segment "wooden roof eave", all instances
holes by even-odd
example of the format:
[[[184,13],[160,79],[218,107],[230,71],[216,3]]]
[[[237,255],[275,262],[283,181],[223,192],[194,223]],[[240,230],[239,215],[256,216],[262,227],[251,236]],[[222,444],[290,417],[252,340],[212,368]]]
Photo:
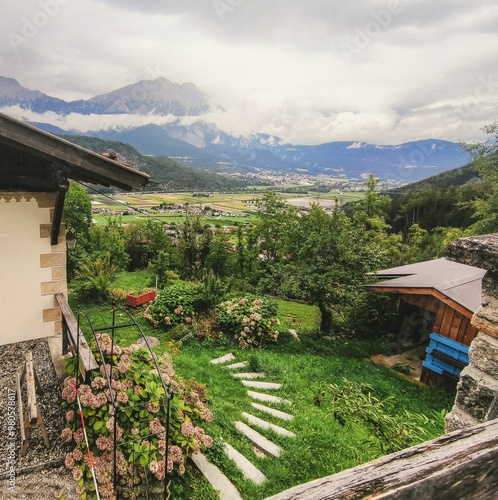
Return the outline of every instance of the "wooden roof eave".
[[[149,180],[149,176],[132,168],[53,135],[42,131],[31,126],[0,114],[0,143],[6,144],[19,150],[47,161],[62,163],[67,167],[69,178],[108,186],[112,185],[127,191],[144,188]]]
[[[456,311],[468,318],[472,317],[474,313],[470,310],[447,296],[445,294],[434,288],[396,287],[370,285],[366,285],[367,291],[386,293],[395,293],[403,295],[429,295],[436,298],[445,304],[451,307]]]

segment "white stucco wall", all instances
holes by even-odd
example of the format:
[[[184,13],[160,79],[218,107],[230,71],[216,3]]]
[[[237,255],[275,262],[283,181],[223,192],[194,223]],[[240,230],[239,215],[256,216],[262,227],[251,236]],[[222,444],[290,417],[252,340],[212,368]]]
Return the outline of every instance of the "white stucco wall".
[[[51,254],[52,250],[49,237],[41,237],[41,225],[50,225],[50,207],[40,208],[37,200],[26,195],[18,200],[14,197],[0,196],[0,345],[15,342],[45,337],[54,335],[54,322],[44,320],[44,312],[54,307],[53,294],[42,294],[42,283],[52,282],[52,267],[41,267],[41,255]]]

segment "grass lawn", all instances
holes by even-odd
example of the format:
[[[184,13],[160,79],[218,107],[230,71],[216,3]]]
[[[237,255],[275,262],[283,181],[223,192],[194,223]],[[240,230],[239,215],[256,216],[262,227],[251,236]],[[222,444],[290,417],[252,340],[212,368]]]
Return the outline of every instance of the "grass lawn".
[[[316,399],[330,383],[342,383],[343,379],[370,384],[377,399],[393,398],[385,410],[398,415],[406,410],[433,416],[433,412],[451,408],[451,399],[441,392],[407,381],[385,367],[374,364],[362,357],[357,357],[358,351],[341,340],[326,341],[302,337],[299,343],[286,335],[282,346],[254,351],[242,351],[231,348],[216,349],[198,345],[193,340],[182,347],[175,360],[176,369],[183,377],[192,378],[207,385],[211,409],[215,417],[211,424],[206,425],[206,432],[231,444],[262,471],[270,479],[259,488],[243,478],[231,462],[216,448],[208,451],[207,456],[231,478],[245,499],[261,499],[298,484],[322,477],[368,461],[383,455],[366,429],[348,425],[342,426],[335,418],[325,397],[317,407]],[[294,420],[285,423],[251,407],[251,399],[240,382],[232,377],[231,371],[222,366],[209,364],[209,360],[227,353],[234,352],[238,361],[248,361],[250,369],[266,373],[265,381],[282,383],[282,388],[271,393],[291,401],[291,405],[284,404],[268,405],[294,415]],[[283,453],[278,459],[256,457],[252,445],[234,428],[234,422],[240,419],[244,411],[283,427],[297,434],[295,439],[278,436],[271,431],[257,430],[282,447]],[[443,418],[438,418],[427,426],[427,439],[443,434]]]
[[[450,409],[454,398],[439,390],[408,381],[398,373],[369,361],[368,355],[376,351],[376,342],[332,336],[326,339],[314,334],[319,323],[317,308],[300,303],[278,300],[281,336],[278,343],[262,349],[242,350],[228,340],[223,340],[217,347],[211,342],[200,343],[196,338],[185,339],[174,358],[175,368],[178,375],[187,380],[193,380],[206,385],[210,409],[214,415],[213,423],[205,424],[205,431],[213,437],[215,444],[206,454],[236,485],[244,499],[261,499],[296,485],[352,467],[380,456],[382,452],[366,427],[351,425],[337,420],[326,397],[320,401],[323,391],[331,384],[341,384],[346,380],[369,384],[375,397],[381,400],[389,399],[385,404],[385,411],[393,415],[399,415],[406,411],[424,414],[429,417],[426,440],[444,433],[442,411]],[[242,371],[265,372],[265,381],[282,383],[281,389],[271,393],[291,401],[292,405],[280,404],[267,404],[274,408],[291,413],[294,417],[293,421],[284,422],[252,407],[246,388],[223,365],[213,365],[208,361],[232,351],[238,361],[248,361],[248,368]],[[280,458],[258,457],[248,440],[235,429],[234,423],[242,419],[242,412],[247,412],[288,429],[296,434],[295,438],[282,437],[271,431],[257,430],[283,448]],[[265,474],[269,480],[258,487],[243,477],[233,462],[227,459],[222,450],[222,440],[232,445]],[[147,335],[158,337],[162,342],[155,350],[158,354],[168,348],[169,335],[153,327],[142,318],[143,309],[130,310]],[[95,328],[109,325],[111,320],[110,306],[92,306],[84,309],[91,318]],[[121,273],[115,283],[118,288],[133,289],[141,279],[140,273]],[[121,346],[136,342],[139,334],[134,328],[116,329],[116,340]],[[191,497],[197,500],[209,498],[206,485],[202,486],[202,479],[195,478],[201,495]],[[116,317],[118,325],[128,321],[125,313],[119,311]],[[291,327],[300,333],[300,341],[295,340],[287,331]],[[83,323],[81,328],[88,333]]]

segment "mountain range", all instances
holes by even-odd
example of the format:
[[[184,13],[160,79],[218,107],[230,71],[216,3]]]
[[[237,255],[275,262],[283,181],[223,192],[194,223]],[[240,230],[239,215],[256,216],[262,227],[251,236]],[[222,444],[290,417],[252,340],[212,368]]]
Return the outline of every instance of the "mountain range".
[[[190,166],[219,172],[224,171],[252,172],[268,170],[351,178],[362,178],[371,173],[383,180],[389,179],[410,183],[466,164],[469,158],[456,143],[437,139],[418,140],[397,145],[376,145],[354,141],[339,141],[316,145],[298,145],[287,143],[278,137],[260,133],[245,135],[234,135],[222,130],[207,120],[206,114],[215,111],[223,113],[222,108],[217,105],[193,83],[178,84],[161,77],[151,80],[144,80],[86,100],[67,101],[50,96],[39,91],[25,88],[12,78],[0,77],[0,108],[7,112],[15,110],[20,114],[28,110],[39,115],[40,119],[30,122],[47,131],[58,134],[82,134],[78,129],[65,129],[49,123],[45,113],[50,112],[60,116],[100,116],[102,125],[86,135],[130,144],[142,154],[172,157]],[[139,125],[131,126],[120,125],[116,115],[140,116]]]

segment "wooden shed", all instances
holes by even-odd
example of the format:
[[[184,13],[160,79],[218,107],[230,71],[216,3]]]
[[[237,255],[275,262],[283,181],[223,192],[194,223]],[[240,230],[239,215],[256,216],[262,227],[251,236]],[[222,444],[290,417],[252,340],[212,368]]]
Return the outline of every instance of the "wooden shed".
[[[439,335],[453,341],[455,346],[462,345],[468,347],[479,331],[471,323],[471,318],[481,304],[482,282],[486,270],[441,258],[435,260],[422,262],[379,271],[376,275],[381,281],[367,285],[366,289],[373,292],[392,293],[398,294],[403,302],[417,308],[420,312],[419,318],[425,318],[426,339],[420,339],[429,341],[429,333]],[[422,378],[427,378],[427,371],[422,373]]]
[[[21,341],[53,336],[62,332],[62,313],[59,299],[67,295],[65,230],[63,220],[64,197],[71,180],[106,186],[114,186],[127,191],[144,188],[148,181],[148,175],[123,164],[45,132],[5,115],[0,114],[0,289],[0,345]]]

